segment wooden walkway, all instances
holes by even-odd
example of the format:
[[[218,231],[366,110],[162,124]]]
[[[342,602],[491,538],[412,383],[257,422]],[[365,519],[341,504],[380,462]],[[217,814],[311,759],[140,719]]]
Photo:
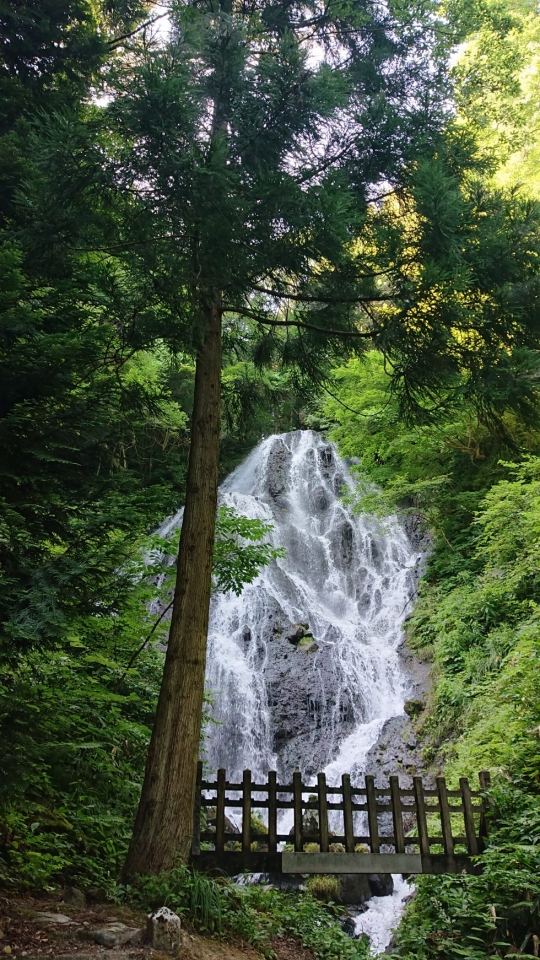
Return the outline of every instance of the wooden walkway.
[[[373,776],[366,776],[363,788],[352,786],[349,775],[343,775],[340,787],[327,785],[324,772],[318,775],[316,784],[303,784],[300,772],[293,773],[292,783],[278,784],[276,772],[270,770],[266,784],[253,782],[250,770],[245,770],[241,783],[228,782],[224,769],[217,770],[217,780],[202,780],[202,766],[199,762],[197,785],[192,861],[200,870],[217,869],[231,875],[244,871],[295,874],[404,873],[408,874],[478,872],[473,857],[480,853],[487,833],[487,810],[484,792],[489,786],[489,772],[479,773],[480,790],[472,790],[466,777],[461,779],[459,790],[448,790],[444,776],[436,778],[436,790],[425,788],[420,777],[413,777],[413,789],[403,789],[397,776],[390,776],[387,789],[376,788]],[[278,833],[279,812],[293,810],[293,827],[290,833]],[[227,811],[240,815],[241,828],[235,828],[227,816]]]

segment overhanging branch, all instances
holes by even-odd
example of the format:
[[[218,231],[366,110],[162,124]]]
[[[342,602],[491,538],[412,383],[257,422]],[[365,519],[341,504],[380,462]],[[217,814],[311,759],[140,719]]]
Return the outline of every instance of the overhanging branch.
[[[267,316],[262,316],[255,311],[245,307],[229,305],[223,307],[223,313],[234,313],[242,315],[254,320],[261,325],[267,325],[275,327],[305,329],[326,335],[327,336],[348,337],[367,339],[373,339],[378,331],[339,330],[328,328],[320,327],[305,321],[297,320],[279,320],[271,318]]]
[[[312,296],[287,292],[282,292],[274,289],[262,287],[254,285],[253,289],[259,292],[273,297],[277,299],[288,299],[299,302],[329,304],[353,304],[361,303],[386,302],[389,298],[385,295],[377,296],[361,297],[357,295],[349,297],[342,297]]]

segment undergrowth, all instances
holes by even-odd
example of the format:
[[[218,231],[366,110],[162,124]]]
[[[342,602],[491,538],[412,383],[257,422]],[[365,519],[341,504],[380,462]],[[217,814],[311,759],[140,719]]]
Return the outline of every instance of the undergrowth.
[[[496,825],[486,850],[478,860],[482,865],[481,875],[441,876],[420,877],[417,883],[417,891],[397,932],[396,943],[392,956],[407,960],[483,960],[487,957],[501,957],[518,954],[531,957],[538,957],[540,942],[540,804],[518,785],[504,781],[492,791],[491,801]]]
[[[256,885],[237,885],[225,877],[214,879],[184,866],[178,867],[157,877],[139,877],[133,885],[117,888],[116,899],[146,911],[165,904],[190,922],[201,933],[223,938],[234,936],[248,942],[269,960],[275,957],[270,944],[275,936],[282,935],[295,938],[322,960],[365,960],[369,955],[368,939],[353,940],[342,930],[339,920],[340,909],[331,902],[324,905],[309,893],[288,893]]]

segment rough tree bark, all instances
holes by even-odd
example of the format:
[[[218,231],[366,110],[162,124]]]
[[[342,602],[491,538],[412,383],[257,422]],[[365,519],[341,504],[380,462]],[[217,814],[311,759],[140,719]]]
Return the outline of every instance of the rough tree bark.
[[[220,297],[216,295],[213,304],[203,309],[204,337],[197,359],[185,508],[178,554],[177,581],[163,678],[148,756],[143,787],[132,838],[123,873],[125,879],[141,874],[151,875],[170,869],[176,860],[186,861],[189,855],[192,836],[196,770],[202,714],[213,548],[217,502],[220,414],[221,334],[222,311]]]

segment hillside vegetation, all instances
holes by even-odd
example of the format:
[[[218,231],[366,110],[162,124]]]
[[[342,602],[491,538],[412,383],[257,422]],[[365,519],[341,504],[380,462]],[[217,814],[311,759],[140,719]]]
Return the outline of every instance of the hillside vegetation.
[[[428,766],[454,780],[467,775],[474,781],[482,768],[492,771],[493,830],[483,858],[484,872],[480,878],[422,878],[399,933],[397,955],[404,958],[483,957],[515,947],[533,956],[539,924],[540,806],[540,448],[538,434],[513,418],[504,420],[501,431],[491,432],[470,412],[451,412],[434,425],[405,428],[399,419],[381,358],[374,353],[367,364],[354,361],[336,371],[331,396],[323,403],[323,415],[342,454],[359,458],[360,492],[357,507],[386,515],[393,510],[427,526],[434,536],[433,548],[407,623],[408,643],[420,658],[431,661],[433,686],[429,702],[416,724]]]

